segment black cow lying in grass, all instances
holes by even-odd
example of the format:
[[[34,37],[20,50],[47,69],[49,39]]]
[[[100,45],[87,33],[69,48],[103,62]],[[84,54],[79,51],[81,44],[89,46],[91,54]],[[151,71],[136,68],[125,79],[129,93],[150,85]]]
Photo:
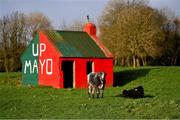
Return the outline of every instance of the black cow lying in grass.
[[[133,89],[127,90],[123,90],[122,95],[123,97],[134,98],[140,98],[144,97],[144,90],[142,86],[139,86]]]

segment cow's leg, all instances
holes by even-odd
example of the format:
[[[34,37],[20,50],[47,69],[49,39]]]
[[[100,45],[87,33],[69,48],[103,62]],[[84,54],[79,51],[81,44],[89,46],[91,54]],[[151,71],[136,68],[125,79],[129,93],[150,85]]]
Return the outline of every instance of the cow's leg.
[[[97,86],[96,90],[97,98],[99,98],[100,90]]]
[[[93,85],[92,90],[92,98],[94,98],[95,91],[95,87]]]
[[[96,88],[97,98],[99,98],[100,93],[100,89],[98,87]]]
[[[90,99],[92,92],[92,88],[90,84],[88,87],[88,95]]]
[[[103,88],[101,91],[101,96],[103,99],[104,90]]]

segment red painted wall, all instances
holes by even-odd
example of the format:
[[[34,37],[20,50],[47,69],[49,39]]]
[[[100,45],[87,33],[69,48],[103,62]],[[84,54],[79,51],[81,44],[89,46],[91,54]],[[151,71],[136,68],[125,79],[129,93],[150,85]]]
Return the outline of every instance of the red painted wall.
[[[73,87],[78,88],[87,88],[87,76],[86,65],[88,61],[92,61],[94,65],[93,64],[94,68],[93,71],[95,72],[99,72],[103,71],[103,72],[107,73],[106,80],[106,86],[109,87],[113,85],[113,59],[99,59],[95,58],[97,59],[91,58],[93,59],[81,58],[60,58],[60,64],[64,59],[64,61],[68,61],[69,60],[74,61],[74,78],[75,86]],[[63,71],[59,72],[61,73],[60,76],[63,76]],[[63,80],[60,81],[63,82]],[[61,64],[60,65],[61,67]]]
[[[97,72],[103,71],[103,72],[107,73],[106,80],[106,86],[110,87],[111,86],[113,85],[113,59],[94,59],[94,71]]]
[[[62,88],[63,86],[60,86],[60,81],[61,83],[60,79],[59,62],[59,58],[61,54],[54,46],[53,43],[50,42],[43,32],[38,33],[40,34],[39,44],[44,43],[46,46],[46,50],[42,53],[41,57],[39,54],[38,70],[39,68],[39,85],[52,86],[56,88],[60,88],[60,87]],[[49,72],[50,70],[51,72],[51,68],[52,70],[52,74],[46,74],[46,66],[45,64],[42,68],[41,65],[45,59],[45,61],[48,59],[52,59],[52,68],[51,67],[50,65],[47,67]],[[41,71],[41,70],[43,67],[43,75]],[[40,61],[42,61],[41,63],[40,65]]]

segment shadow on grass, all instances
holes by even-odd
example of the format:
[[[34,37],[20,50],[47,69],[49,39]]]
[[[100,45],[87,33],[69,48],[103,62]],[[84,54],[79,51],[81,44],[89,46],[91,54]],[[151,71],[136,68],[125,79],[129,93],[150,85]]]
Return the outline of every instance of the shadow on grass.
[[[141,98],[153,98],[155,96],[149,95],[143,95],[145,96]],[[129,97],[123,97],[122,94],[119,94],[112,97],[120,97],[127,98]],[[131,99],[140,99],[138,98],[129,98]]]
[[[122,71],[116,72],[114,72],[114,78],[113,85],[114,87],[118,86],[122,86],[127,84],[132,81],[137,79],[137,78],[146,76],[152,68],[145,68],[141,69],[134,69]]]
[[[142,98],[151,98],[156,97],[151,95],[146,95]]]

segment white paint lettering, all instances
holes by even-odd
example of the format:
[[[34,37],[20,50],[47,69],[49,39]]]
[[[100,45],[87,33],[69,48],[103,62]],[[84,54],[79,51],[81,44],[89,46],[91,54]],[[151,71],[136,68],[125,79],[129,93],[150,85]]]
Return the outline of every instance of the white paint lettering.
[[[40,61],[41,73],[42,75],[43,73],[43,69],[44,71],[43,67],[44,69],[45,60],[44,58],[43,63],[40,59],[39,63]]]
[[[30,73],[31,75],[32,71],[31,66],[31,61],[29,60],[30,61],[25,61],[24,74],[26,74],[27,68],[28,67],[29,67]]]
[[[36,68],[36,73],[38,73],[38,69],[37,60],[34,60],[33,69],[33,74]]]
[[[28,71],[30,74],[39,73],[48,75],[52,75],[53,71],[53,62],[52,58],[48,58],[46,59],[39,59],[39,60],[38,62],[35,58],[33,61],[29,60],[25,60],[24,70],[24,74],[26,74]],[[32,43],[32,56],[42,56],[43,52],[47,51],[46,50],[46,44],[44,43],[36,44]],[[40,70],[41,68],[41,71],[38,70]],[[40,69],[39,68],[40,66]]]
[[[40,56],[42,55],[42,51],[43,53],[46,49],[46,44],[42,43],[40,43]]]
[[[46,73],[47,75],[51,75],[52,73],[52,68],[53,70],[52,66],[53,68],[53,63],[52,59],[47,59],[46,62]],[[50,71],[49,69],[50,67]]]
[[[36,54],[35,51],[34,42],[32,45],[32,52],[33,56],[38,56],[38,44],[36,44]]]

